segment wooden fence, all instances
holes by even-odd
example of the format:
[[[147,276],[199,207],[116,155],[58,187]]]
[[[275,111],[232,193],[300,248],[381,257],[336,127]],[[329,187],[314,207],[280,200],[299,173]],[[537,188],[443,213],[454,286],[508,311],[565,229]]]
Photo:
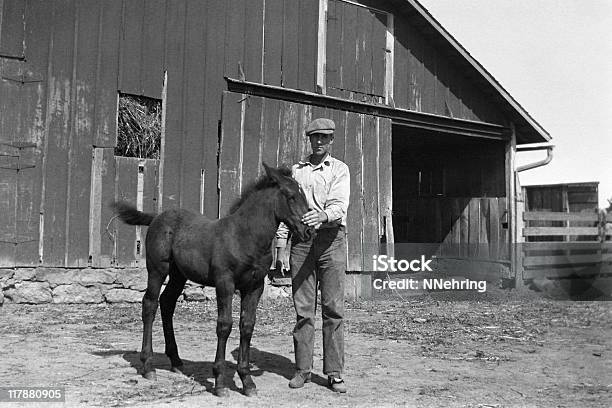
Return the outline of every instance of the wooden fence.
[[[525,223],[523,234],[526,242],[522,243],[522,264],[523,279],[531,279],[588,277],[612,274],[612,242],[609,238],[612,234],[612,224],[607,222],[605,213],[529,212],[525,212],[522,217]]]

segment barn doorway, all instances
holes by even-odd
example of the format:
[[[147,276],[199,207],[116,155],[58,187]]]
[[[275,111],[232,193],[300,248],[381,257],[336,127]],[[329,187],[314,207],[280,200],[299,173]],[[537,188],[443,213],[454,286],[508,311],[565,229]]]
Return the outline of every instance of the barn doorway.
[[[482,246],[493,246],[496,253],[503,250],[508,234],[503,222],[506,209],[505,162],[505,142],[500,140],[482,139],[425,130],[393,124],[392,133],[393,220],[395,243],[446,244],[455,252],[480,252]]]

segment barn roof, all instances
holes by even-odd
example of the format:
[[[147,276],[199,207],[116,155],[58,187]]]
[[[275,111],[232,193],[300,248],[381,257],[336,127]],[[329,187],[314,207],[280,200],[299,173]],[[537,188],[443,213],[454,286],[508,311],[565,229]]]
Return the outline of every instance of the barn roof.
[[[551,136],[501,85],[449,32],[445,30],[439,22],[416,0],[389,0],[407,19],[433,41],[438,47],[446,52],[450,60],[462,69],[469,78],[498,104],[516,125],[517,139],[518,144],[546,142],[551,141]]]

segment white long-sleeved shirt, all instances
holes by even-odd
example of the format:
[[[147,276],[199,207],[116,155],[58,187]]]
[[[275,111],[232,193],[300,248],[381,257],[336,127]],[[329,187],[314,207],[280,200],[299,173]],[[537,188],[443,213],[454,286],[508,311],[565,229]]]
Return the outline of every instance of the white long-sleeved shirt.
[[[348,166],[344,163],[328,154],[317,166],[313,164],[307,159],[292,166],[292,176],[299,184],[304,192],[310,209],[325,212],[328,222],[316,225],[314,229],[325,228],[340,225],[346,226],[346,217],[350,194],[350,176]],[[276,234],[276,247],[285,247],[288,236],[288,228],[281,222]]]

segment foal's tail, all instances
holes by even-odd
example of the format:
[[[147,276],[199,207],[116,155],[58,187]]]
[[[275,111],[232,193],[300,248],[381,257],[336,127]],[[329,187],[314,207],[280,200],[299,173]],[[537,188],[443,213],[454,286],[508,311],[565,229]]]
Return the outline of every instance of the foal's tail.
[[[156,214],[149,213],[145,213],[138,210],[132,205],[124,201],[118,201],[111,204],[113,210],[121,220],[127,224],[132,225],[150,225],[153,220],[156,216]]]

